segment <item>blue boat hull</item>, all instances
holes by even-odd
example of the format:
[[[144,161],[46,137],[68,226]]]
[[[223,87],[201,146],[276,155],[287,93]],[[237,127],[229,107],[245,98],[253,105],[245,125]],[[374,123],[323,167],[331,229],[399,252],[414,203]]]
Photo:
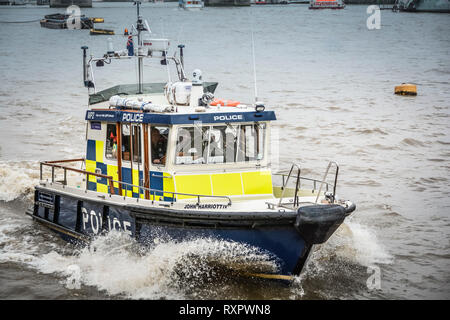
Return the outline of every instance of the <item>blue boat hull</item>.
[[[177,242],[202,238],[223,240],[233,242],[241,243],[254,249],[275,263],[278,269],[263,273],[268,273],[276,279],[276,275],[289,276],[300,274],[311,248],[300,235],[294,226],[295,217],[269,222],[253,221],[207,221],[179,219],[179,214],[172,215],[168,210],[164,212],[153,211],[149,207],[146,212],[137,212],[131,208],[111,205],[98,201],[89,201],[47,190],[43,191],[36,187],[35,196],[35,204],[30,214],[36,220],[62,235],[63,239],[74,242],[88,242],[93,237],[112,230],[117,230],[125,232],[142,244],[153,244],[155,237],[165,237]],[[250,274],[256,270],[248,270]]]
[[[286,275],[290,275],[294,274],[298,263],[306,247],[305,241],[300,237],[294,228],[282,227],[277,227],[271,228],[269,227],[251,230],[239,229],[211,229],[171,227],[154,225],[144,225],[141,230],[140,240],[144,243],[149,243],[153,239],[152,235],[162,232],[175,241],[182,241],[196,239],[214,239],[241,243],[257,249],[263,255],[270,258],[278,267],[277,274]],[[265,272],[252,269],[246,271],[253,272]]]

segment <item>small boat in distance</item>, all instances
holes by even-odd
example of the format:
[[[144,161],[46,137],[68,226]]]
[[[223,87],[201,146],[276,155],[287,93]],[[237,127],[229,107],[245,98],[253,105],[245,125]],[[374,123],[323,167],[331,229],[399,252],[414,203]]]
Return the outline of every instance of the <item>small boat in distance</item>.
[[[251,4],[260,5],[285,5],[290,3],[290,1],[286,0],[254,0],[256,1],[251,1]]]
[[[345,3],[341,0],[311,0],[310,3],[309,9],[341,9],[345,8]]]
[[[179,0],[179,7],[183,8],[187,10],[198,9],[202,9],[204,6],[204,4],[202,0]]]
[[[393,11],[417,12],[429,12],[446,13],[450,13],[450,0],[396,0],[393,7]]]
[[[44,15],[44,19],[40,20],[41,27],[53,29],[69,29],[67,22],[74,18],[69,14],[65,14],[55,13],[57,14]],[[90,29],[94,28],[94,23],[103,23],[105,19],[101,18],[93,18],[87,17],[84,15],[79,16],[80,28],[83,29]]]

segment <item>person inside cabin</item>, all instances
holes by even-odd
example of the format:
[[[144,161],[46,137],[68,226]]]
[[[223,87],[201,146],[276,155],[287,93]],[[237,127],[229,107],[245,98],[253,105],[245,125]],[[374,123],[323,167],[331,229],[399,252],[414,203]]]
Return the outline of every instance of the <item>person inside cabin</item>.
[[[167,138],[163,136],[157,128],[153,127],[151,130],[151,147],[152,163],[157,164],[165,164],[166,159],[167,143]]]
[[[106,158],[111,159],[117,159],[117,145],[116,126],[115,124],[109,124],[107,125],[106,144],[106,150],[105,155],[106,153]]]
[[[110,139],[111,137],[112,145],[112,156],[113,158],[117,158],[117,138],[111,131]]]
[[[122,127],[122,136],[121,140],[122,144],[122,159],[126,161],[130,161],[131,159],[131,126],[128,124],[123,124]]]

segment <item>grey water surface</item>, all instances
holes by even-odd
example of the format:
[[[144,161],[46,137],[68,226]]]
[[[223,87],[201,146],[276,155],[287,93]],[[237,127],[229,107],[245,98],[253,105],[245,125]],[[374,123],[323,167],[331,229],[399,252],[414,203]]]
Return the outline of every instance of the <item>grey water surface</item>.
[[[286,170],[293,162],[301,164],[303,174],[320,179],[329,160],[336,160],[340,166],[337,194],[356,203],[358,208],[332,238],[314,252],[303,275],[296,278],[292,285],[261,282],[218,271],[210,265],[209,260],[227,254],[232,257],[238,250],[229,243],[200,239],[179,243],[160,241],[148,252],[135,252],[132,241],[117,234],[95,240],[93,248],[75,248],[32,221],[24,212],[32,202],[33,190],[39,179],[39,161],[85,156],[85,112],[87,108],[87,92],[82,83],[82,46],[87,45],[96,57],[105,53],[107,36],[89,36],[89,30],[52,30],[39,27],[39,22],[5,23],[40,19],[47,14],[65,10],[32,6],[0,8],[0,299],[371,299],[450,299],[450,16],[446,14],[381,12],[381,29],[367,29],[367,6],[349,5],[343,10],[308,10],[308,5],[255,6],[243,8],[206,8],[196,12],[180,10],[176,3],[156,4],[145,3],[141,11],[156,36],[171,38],[172,53],[180,42],[185,44],[185,65],[188,75],[196,68],[202,69],[204,81],[219,81],[215,96],[252,103],[255,95],[252,50],[252,29],[254,39],[257,93],[268,109],[275,110],[279,153],[277,167]],[[81,10],[87,16],[104,18],[106,22],[98,27],[117,31],[112,37],[115,49],[125,49],[127,38],[121,34],[135,22],[135,8],[129,3],[94,3],[94,7]],[[120,83],[136,83],[136,64],[126,62],[108,65],[98,71],[97,82],[104,88]],[[167,80],[168,71],[156,62],[146,62],[145,77],[146,82]],[[419,94],[414,97],[393,95],[394,87],[404,82],[416,83]],[[73,266],[77,266],[81,279],[71,283]]]

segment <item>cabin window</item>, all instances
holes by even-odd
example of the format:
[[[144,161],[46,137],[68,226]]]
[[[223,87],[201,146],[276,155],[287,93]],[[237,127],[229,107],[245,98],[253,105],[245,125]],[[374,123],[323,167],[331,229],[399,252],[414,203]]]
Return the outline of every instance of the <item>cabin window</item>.
[[[193,127],[183,127],[178,129],[177,141],[176,146],[176,153],[175,164],[201,164],[206,163],[206,158],[208,142],[209,132],[209,127],[195,126]]]
[[[141,129],[139,125],[122,124],[122,159],[125,161],[130,161],[132,155],[132,162],[141,162],[141,135],[140,133]]]
[[[166,162],[167,146],[169,132],[169,128],[165,126],[151,126],[150,133],[151,141],[150,145],[151,153],[151,160],[152,164],[161,165],[165,165]]]
[[[262,160],[264,153],[265,124],[253,124],[249,125],[240,125],[237,141],[238,149],[237,147],[236,162],[249,161]]]
[[[117,159],[117,139],[116,128],[116,124],[109,124],[107,125],[106,136],[106,148],[105,155],[107,159]]]
[[[141,126],[139,125],[134,125],[130,128],[132,128],[132,138],[133,146],[132,150],[133,156],[133,162],[141,162],[141,153],[142,155],[141,146]]]
[[[255,123],[253,124],[231,124],[216,126],[204,126],[182,127],[178,129],[175,159],[175,164],[206,164],[244,162],[262,160],[264,155],[265,131],[266,127],[266,123]]]
[[[209,134],[208,158],[207,163],[216,163],[233,162],[234,160],[233,155],[230,155],[230,152],[233,148],[234,141],[234,137],[227,140],[227,133],[229,138],[233,134],[229,132],[230,130],[227,131],[227,126],[215,126],[211,128]],[[229,157],[226,157],[226,153],[227,149]],[[227,148],[227,142],[230,146],[230,148]]]

